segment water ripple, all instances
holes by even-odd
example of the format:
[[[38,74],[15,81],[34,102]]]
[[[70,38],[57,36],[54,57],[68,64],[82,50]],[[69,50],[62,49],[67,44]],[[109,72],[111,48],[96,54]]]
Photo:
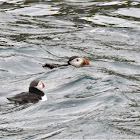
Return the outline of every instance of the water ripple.
[[[140,42],[139,9],[140,4],[138,0],[114,1],[69,0],[53,1],[55,0],[43,1],[36,0],[34,1],[27,0],[23,1],[19,0],[2,0],[0,3],[0,28],[1,32],[0,37],[0,79],[1,83],[0,100],[0,138],[3,139],[68,139],[139,139],[139,128],[140,84],[140,67],[139,46]],[[6,97],[10,97],[16,94],[24,91],[28,91],[29,83],[34,79],[41,79],[45,84],[44,92],[48,97],[48,102],[41,102],[34,104],[21,105],[9,103]],[[72,66],[57,68],[52,70],[43,68],[42,65],[46,63],[55,63],[62,64],[67,63],[68,58],[75,55],[87,58],[90,62],[90,66],[80,68],[76,68]]]

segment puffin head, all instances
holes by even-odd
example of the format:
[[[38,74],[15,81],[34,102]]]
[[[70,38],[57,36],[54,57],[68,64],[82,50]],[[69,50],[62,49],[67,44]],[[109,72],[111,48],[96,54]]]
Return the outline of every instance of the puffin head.
[[[87,59],[76,56],[73,56],[69,58],[68,64],[76,67],[80,67],[85,66],[90,64],[88,60]]]
[[[34,87],[38,89],[38,90],[42,90],[45,86],[43,82],[38,80],[34,80],[30,83],[30,87]]]

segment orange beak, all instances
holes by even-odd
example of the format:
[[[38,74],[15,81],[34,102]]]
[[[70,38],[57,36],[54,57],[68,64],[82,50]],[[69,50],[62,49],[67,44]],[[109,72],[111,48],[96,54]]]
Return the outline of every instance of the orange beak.
[[[44,89],[45,86],[43,82],[41,82],[43,86]]]
[[[88,60],[84,58],[83,58],[85,65],[89,65],[90,64]]]

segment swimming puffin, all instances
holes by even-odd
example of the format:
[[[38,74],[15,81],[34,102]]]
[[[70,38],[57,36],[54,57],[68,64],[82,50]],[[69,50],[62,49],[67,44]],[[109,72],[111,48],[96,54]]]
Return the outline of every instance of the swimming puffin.
[[[31,82],[29,87],[29,91],[27,92],[23,92],[18,94],[13,97],[7,98],[8,100],[13,102],[21,104],[30,103],[35,103],[39,101],[40,100],[47,100],[47,98],[45,94],[42,90],[45,86],[44,83],[38,80],[35,80]]]
[[[45,63],[47,64],[43,65],[43,67],[47,67],[51,69],[63,66],[67,66],[71,65],[77,67],[82,67],[90,64],[88,60],[84,58],[76,56],[71,56],[73,57],[70,57],[67,64],[51,64]]]

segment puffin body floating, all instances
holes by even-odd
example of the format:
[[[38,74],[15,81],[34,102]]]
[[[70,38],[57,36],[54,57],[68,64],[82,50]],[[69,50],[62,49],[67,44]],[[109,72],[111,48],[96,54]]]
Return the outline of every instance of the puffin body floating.
[[[35,103],[39,101],[40,100],[47,100],[47,98],[45,94],[42,90],[45,86],[44,83],[38,80],[35,80],[31,82],[29,87],[29,91],[27,92],[23,92],[18,94],[13,97],[7,98],[8,100],[13,102],[21,104],[30,103]]]
[[[76,56],[71,56],[73,57],[70,57],[67,64],[61,64],[63,65],[59,64],[51,64],[45,63],[47,64],[43,65],[43,67],[47,67],[51,69],[59,67],[73,65],[71,66],[79,67],[83,67],[90,64],[88,60],[87,59]]]

